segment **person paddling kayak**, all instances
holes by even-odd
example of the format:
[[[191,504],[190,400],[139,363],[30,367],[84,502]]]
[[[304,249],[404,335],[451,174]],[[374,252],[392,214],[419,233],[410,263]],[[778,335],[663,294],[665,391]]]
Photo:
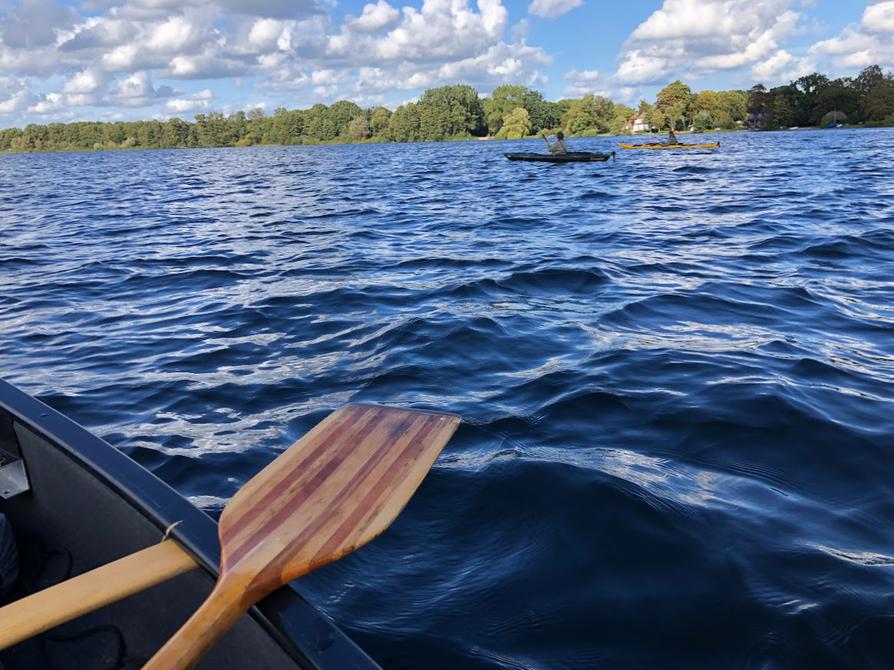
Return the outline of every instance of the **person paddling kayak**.
[[[667,146],[671,146],[680,144],[674,132],[673,128],[669,129],[669,134],[666,143]]]
[[[549,148],[550,154],[567,154],[568,152],[567,146],[564,139],[564,135],[562,131],[558,131],[556,134],[556,142],[551,144],[545,134],[543,137]]]

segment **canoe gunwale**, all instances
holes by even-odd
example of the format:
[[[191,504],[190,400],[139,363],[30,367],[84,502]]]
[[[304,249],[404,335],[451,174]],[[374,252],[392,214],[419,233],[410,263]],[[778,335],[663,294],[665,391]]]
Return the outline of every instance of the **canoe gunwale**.
[[[72,420],[5,381],[0,379],[0,408],[29,430],[53,444],[60,452],[105,485],[125,503],[141,514],[163,534],[169,528],[169,535],[188,551],[204,570],[215,578],[219,571],[220,547],[216,522],[172,488],[126,455]],[[333,670],[349,667],[365,670],[380,670],[379,666],[332,622],[305,599],[292,586],[277,589],[248,613],[299,667],[317,670]],[[320,636],[327,638],[327,646],[320,648]]]

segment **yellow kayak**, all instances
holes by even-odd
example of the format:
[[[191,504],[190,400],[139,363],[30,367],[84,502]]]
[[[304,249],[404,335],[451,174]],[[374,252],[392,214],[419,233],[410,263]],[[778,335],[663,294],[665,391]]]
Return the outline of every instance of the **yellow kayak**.
[[[656,149],[660,150],[679,149],[713,149],[719,147],[719,142],[717,143],[691,144],[679,144],[675,145],[657,144],[626,144],[622,143],[618,146],[623,149]]]

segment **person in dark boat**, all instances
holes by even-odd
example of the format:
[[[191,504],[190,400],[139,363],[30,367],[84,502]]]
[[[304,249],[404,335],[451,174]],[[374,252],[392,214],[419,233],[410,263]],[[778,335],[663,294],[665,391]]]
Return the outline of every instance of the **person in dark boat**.
[[[544,138],[547,142],[550,153],[555,155],[566,154],[569,152],[564,138],[564,134],[561,130],[556,133],[556,142],[550,144],[549,140],[544,135]]]
[[[680,144],[674,132],[673,128],[670,128],[668,137],[665,145],[671,146]]]

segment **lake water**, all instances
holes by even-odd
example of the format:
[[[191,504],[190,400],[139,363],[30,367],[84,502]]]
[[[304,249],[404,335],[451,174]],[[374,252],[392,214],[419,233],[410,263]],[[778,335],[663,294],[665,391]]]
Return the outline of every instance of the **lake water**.
[[[396,525],[372,545],[300,581],[301,590],[387,669],[754,668],[890,668],[894,649],[894,130],[719,134],[715,152],[628,152],[605,164],[554,165],[509,163],[501,152],[544,149],[541,142],[338,146],[0,156],[0,374],[118,446],[208,511],[216,514],[240,485],[335,407],[352,399],[460,412],[466,421]],[[617,139],[571,140],[574,149],[616,150]]]

